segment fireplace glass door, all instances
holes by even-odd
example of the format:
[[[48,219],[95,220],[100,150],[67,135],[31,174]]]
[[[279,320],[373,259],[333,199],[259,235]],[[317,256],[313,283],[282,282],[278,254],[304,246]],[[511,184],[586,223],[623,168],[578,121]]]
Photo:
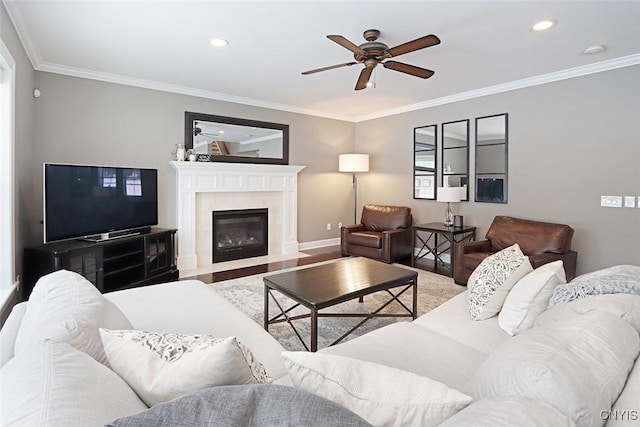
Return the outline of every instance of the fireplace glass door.
[[[249,209],[247,210],[235,210],[213,211],[213,263],[267,255],[268,251],[268,209]]]

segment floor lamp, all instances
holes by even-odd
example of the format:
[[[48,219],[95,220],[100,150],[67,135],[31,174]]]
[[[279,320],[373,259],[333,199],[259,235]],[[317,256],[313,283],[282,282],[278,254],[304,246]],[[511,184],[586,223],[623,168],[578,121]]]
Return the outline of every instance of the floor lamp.
[[[351,172],[353,177],[354,199],[354,224],[357,223],[357,179],[356,172],[369,172],[369,155],[365,154],[343,154],[339,156],[339,172]]]

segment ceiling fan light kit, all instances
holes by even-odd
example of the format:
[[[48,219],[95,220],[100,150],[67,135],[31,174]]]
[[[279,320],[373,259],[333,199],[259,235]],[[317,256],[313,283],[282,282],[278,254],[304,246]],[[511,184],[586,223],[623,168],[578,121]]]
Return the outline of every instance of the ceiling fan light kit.
[[[352,52],[356,61],[324,67],[303,72],[302,75],[307,75],[360,63],[364,65],[355,86],[355,90],[361,90],[373,85],[368,84],[372,73],[378,64],[382,64],[384,68],[400,72],[425,79],[432,77],[435,71],[395,61],[388,59],[404,54],[440,44],[440,39],[434,35],[428,35],[390,48],[384,43],[377,41],[381,31],[374,29],[369,29],[362,34],[367,42],[357,45],[340,35],[330,35],[326,37]]]

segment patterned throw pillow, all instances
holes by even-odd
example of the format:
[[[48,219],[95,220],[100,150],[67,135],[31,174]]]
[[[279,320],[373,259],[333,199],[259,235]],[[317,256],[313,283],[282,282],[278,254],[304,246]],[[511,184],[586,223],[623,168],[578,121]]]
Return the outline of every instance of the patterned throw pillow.
[[[260,362],[256,360],[249,348],[238,341],[235,337],[219,338],[208,335],[187,335],[129,330],[114,330],[100,329],[106,355],[112,369],[126,381],[148,406],[167,401],[187,393],[213,386],[271,383],[272,379]]]
[[[510,290],[520,279],[533,270],[528,259],[522,252],[517,243],[484,259],[471,275],[467,284],[469,292],[469,309],[471,317],[475,320],[484,320],[494,316],[499,313]]]

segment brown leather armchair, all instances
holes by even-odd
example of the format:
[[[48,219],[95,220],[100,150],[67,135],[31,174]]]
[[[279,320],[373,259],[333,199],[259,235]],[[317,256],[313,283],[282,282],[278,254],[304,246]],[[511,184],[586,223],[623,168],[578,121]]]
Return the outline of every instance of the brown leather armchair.
[[[456,244],[454,248],[454,281],[460,285],[466,285],[471,274],[480,263],[488,256],[512,245],[518,243],[523,253],[528,256],[533,268],[557,260],[563,260],[567,282],[576,276],[577,252],[570,250],[574,230],[568,225],[528,220],[504,216],[496,216],[485,236],[487,240]]]
[[[410,207],[394,206],[385,206],[368,204],[363,207],[361,220],[360,224],[341,227],[341,252],[343,256],[362,256],[390,263],[409,256],[412,252],[411,247],[411,227],[412,219]]]

